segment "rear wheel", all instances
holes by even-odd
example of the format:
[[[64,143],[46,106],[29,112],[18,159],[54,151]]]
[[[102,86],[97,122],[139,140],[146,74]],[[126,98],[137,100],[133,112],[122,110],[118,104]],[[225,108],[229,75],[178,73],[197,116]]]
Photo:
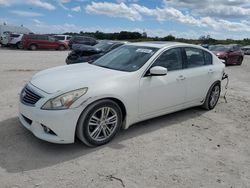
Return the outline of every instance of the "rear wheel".
[[[76,133],[78,138],[84,143],[88,146],[92,147],[97,146],[99,146],[107,143],[112,140],[119,131],[121,127],[122,123],[122,113],[120,108],[118,104],[111,100],[101,100],[92,104],[83,112],[78,121]]]
[[[58,48],[58,50],[62,50],[60,51],[65,50],[65,46],[64,45],[60,45]]]
[[[33,51],[36,50],[37,50],[37,46],[35,44],[31,44],[33,45],[30,45],[29,49]]]
[[[204,108],[208,110],[210,110],[214,109],[214,108],[216,105],[218,101],[220,96],[221,88],[219,83],[214,84],[211,88],[210,88],[206,97],[206,99],[203,105],[201,106]]]

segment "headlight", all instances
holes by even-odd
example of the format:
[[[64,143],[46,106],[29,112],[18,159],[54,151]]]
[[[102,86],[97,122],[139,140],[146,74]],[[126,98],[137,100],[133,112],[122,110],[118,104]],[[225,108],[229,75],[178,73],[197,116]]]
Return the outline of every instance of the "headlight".
[[[72,91],[68,92],[57,97],[49,100],[42,106],[43,111],[44,110],[59,110],[68,109],[73,103],[87,92],[88,88],[81,88],[83,89],[79,89]]]

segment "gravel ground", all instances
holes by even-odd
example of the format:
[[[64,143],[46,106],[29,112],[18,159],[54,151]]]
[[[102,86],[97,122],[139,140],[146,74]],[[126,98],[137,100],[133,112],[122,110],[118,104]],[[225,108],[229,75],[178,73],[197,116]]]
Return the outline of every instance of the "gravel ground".
[[[63,65],[68,52],[54,51],[21,51],[0,49],[0,85],[1,93],[0,104],[1,108],[0,119],[0,187],[23,187],[27,188],[34,187],[62,187],[100,187],[113,188],[126,187],[130,188],[153,187],[178,187],[193,188],[197,187],[250,188],[250,182],[250,57],[246,57],[242,66],[232,66],[225,68],[230,76],[230,83],[227,95],[227,103],[222,96],[215,110],[207,112],[199,108],[194,108],[146,121],[135,125],[127,130],[123,130],[112,142],[104,146],[96,148],[88,148],[79,142],[68,145],[59,145],[47,143],[36,138],[29,132],[20,126],[17,116],[17,108],[18,94],[26,82],[38,71],[54,66]],[[226,92],[223,90],[222,95]]]

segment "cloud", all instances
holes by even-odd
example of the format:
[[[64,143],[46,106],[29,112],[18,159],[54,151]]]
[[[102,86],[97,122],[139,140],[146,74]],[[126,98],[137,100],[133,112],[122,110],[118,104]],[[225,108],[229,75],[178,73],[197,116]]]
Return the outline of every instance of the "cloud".
[[[61,4],[68,3],[72,0],[58,0],[58,2],[63,3]]]
[[[0,0],[0,6],[9,6],[10,4],[8,0]]]
[[[185,9],[190,11],[194,14],[202,15],[205,16],[209,16],[219,18],[239,18],[247,16],[250,16],[250,4],[249,0],[198,0],[163,0],[165,7],[169,7],[169,6],[182,9],[185,10]]]
[[[37,24],[42,24],[44,22],[41,22],[41,21],[37,19],[33,19],[33,21]]]
[[[78,25],[68,23],[60,24],[56,24],[54,25],[45,23],[38,20],[33,20],[34,24],[28,25],[28,28],[32,28],[32,31],[36,33],[44,34],[53,33],[58,33],[73,32],[77,32],[81,31],[81,28],[83,28],[78,26]]]
[[[66,15],[71,18],[74,17],[70,14]]]
[[[128,19],[132,21],[139,20],[143,19],[139,12],[134,9],[133,8],[128,6],[124,3],[116,4],[118,3],[99,2],[101,3],[92,2],[92,3],[86,6],[86,9],[87,13],[92,14],[106,15],[112,17],[123,17]]]
[[[55,10],[56,8],[55,6],[50,3],[46,2],[47,1],[37,0],[24,0],[26,1],[18,0],[0,0],[0,6],[11,6],[17,4],[23,4],[30,5],[42,8],[49,10]]]
[[[19,16],[26,17],[37,17],[42,16],[42,14],[35,12],[24,11],[16,10],[11,10],[13,11],[9,11],[12,13]]]
[[[250,24],[245,22],[239,21],[231,21],[226,19],[222,16],[218,18],[210,16],[208,15],[212,14],[216,15],[214,11],[209,14],[204,16],[194,16],[201,11],[203,6],[207,5],[213,1],[215,2],[215,0],[208,1],[208,0],[201,1],[199,0],[164,0],[163,3],[164,3],[162,7],[150,8],[138,4],[132,3],[134,4],[116,3],[107,3],[103,2],[99,3],[93,2],[86,6],[86,12],[90,14],[94,14],[105,15],[112,17],[119,17],[128,19],[132,21],[142,21],[145,16],[153,17],[160,22],[173,21],[188,25],[201,28],[205,27],[210,28],[216,30],[239,31],[243,31],[250,32]],[[245,8],[241,7],[230,9],[226,9],[223,13],[222,6],[216,9],[218,12],[220,9],[224,16],[238,13],[238,16],[243,15],[247,16],[249,14],[250,17],[250,8],[249,10]],[[219,3],[232,6],[238,6],[240,2],[233,0],[217,0]],[[195,14],[189,11],[184,11],[188,7],[197,8],[197,10]],[[244,3],[248,4],[248,1],[242,0],[238,0]],[[174,5],[180,7],[180,9],[175,8]],[[179,3],[178,5],[174,3]],[[216,13],[219,15],[220,13]],[[183,6],[186,5],[186,7]]]
[[[57,8],[55,6],[47,2],[39,0],[26,0],[26,3],[29,4],[39,7],[49,10],[54,10]]]
[[[70,9],[75,12],[80,12],[81,11],[81,7],[79,6],[77,6]]]

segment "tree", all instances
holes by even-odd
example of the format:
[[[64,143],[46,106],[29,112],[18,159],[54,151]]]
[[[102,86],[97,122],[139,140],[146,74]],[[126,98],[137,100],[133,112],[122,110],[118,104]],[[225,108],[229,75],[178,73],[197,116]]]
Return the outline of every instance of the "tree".
[[[175,36],[169,35],[165,37],[161,40],[166,41],[173,41],[177,38],[173,37]]]

